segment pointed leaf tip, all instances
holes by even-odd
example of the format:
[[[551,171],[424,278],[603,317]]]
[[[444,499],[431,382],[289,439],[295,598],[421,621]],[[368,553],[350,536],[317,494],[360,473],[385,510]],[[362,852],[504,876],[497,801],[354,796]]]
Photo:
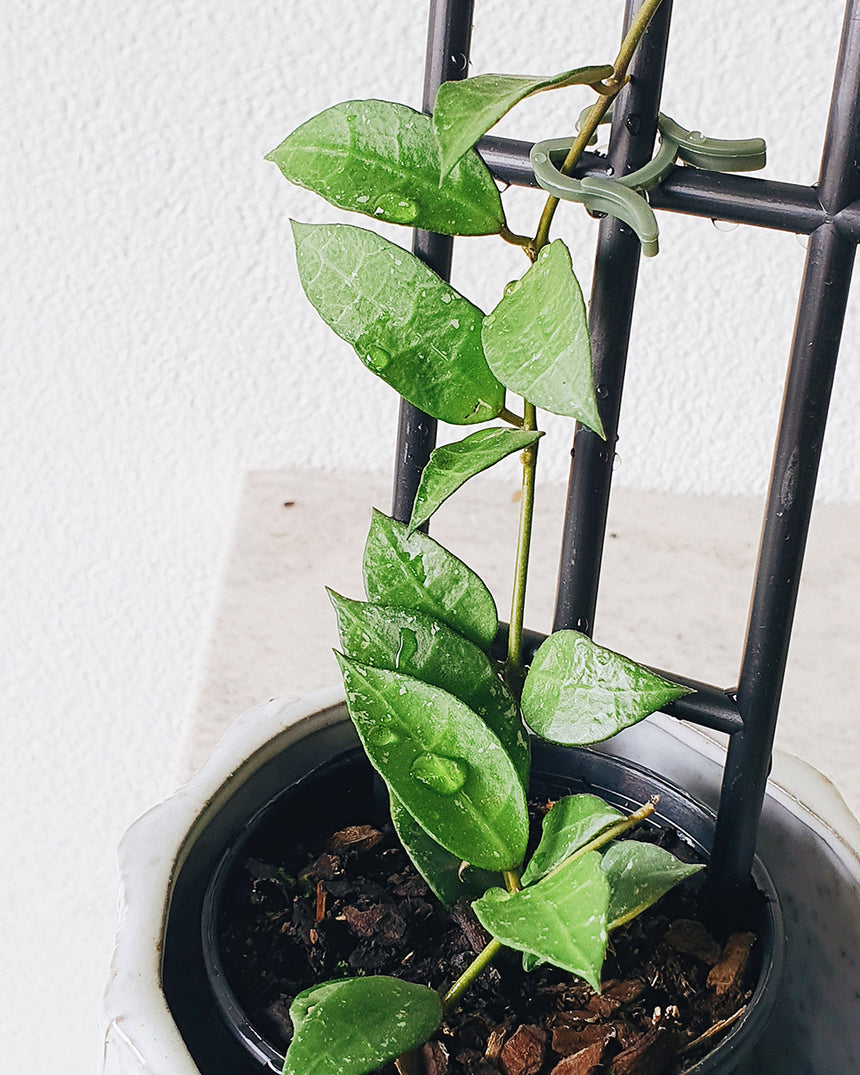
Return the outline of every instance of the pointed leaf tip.
[[[550,635],[538,649],[526,678],[521,701],[524,720],[535,733],[548,740],[569,745],[584,745],[604,740],[689,692],[688,688],[669,681],[630,659],[600,646],[580,632],[564,630]]]

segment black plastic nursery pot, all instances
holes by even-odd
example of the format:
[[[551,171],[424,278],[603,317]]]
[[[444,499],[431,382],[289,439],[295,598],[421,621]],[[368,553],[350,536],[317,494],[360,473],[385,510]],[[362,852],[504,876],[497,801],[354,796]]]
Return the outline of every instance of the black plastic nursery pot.
[[[306,737],[269,763],[240,791],[241,803],[217,833],[204,833],[201,863],[183,866],[195,880],[187,888],[179,874],[167,933],[164,969],[164,990],[179,1028],[201,1071],[238,1072],[281,1071],[284,1053],[247,1016],[224,972],[219,944],[225,889],[239,858],[258,854],[267,843],[283,844],[300,826],[310,843],[318,832],[321,841],[336,828],[369,820],[385,820],[386,794],[358,746],[346,714],[341,722]],[[535,744],[533,786],[549,797],[588,789],[620,809],[633,811],[655,793],[661,798],[654,823],[671,826],[696,853],[706,859],[713,833],[714,816],[675,785],[628,761],[592,750],[572,750],[541,743]],[[688,1075],[722,1075],[744,1071],[744,1057],[761,1035],[777,999],[782,971],[784,938],[779,900],[765,868],[756,860],[754,878],[760,897],[756,902],[758,920],[749,924],[757,936],[758,981],[744,1013],[706,1055],[680,1069]]]

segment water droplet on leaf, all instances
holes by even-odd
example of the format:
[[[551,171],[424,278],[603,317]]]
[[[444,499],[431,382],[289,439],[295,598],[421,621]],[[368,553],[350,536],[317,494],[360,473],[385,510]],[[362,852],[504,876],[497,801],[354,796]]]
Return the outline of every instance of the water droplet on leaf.
[[[400,632],[399,645],[395,659],[395,667],[400,668],[402,662],[410,662],[417,652],[418,647],[416,634],[413,630],[406,628],[401,628]]]
[[[509,282],[505,287],[503,292],[507,295],[515,294],[519,289],[521,285],[521,279]]]
[[[366,738],[370,744],[380,747],[388,745],[397,741],[398,737],[389,727],[382,725],[377,725],[370,728],[366,733]]]
[[[373,345],[368,348],[363,360],[368,367],[377,372],[382,372],[390,362],[391,356],[387,351],[380,347]]]
[[[383,215],[389,220],[395,223],[407,224],[413,221],[418,214],[418,206],[414,201],[395,193],[381,196],[374,215]]]
[[[418,756],[413,762],[410,772],[415,779],[439,794],[448,796],[456,794],[465,784],[467,775],[466,763],[443,755],[426,753]]]

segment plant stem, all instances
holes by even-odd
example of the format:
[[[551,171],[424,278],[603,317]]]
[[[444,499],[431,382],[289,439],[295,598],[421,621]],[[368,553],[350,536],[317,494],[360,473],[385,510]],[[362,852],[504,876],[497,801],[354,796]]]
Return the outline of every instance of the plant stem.
[[[447,991],[441,999],[443,1010],[446,1010],[455,1004],[467,991],[472,984],[503,947],[499,941],[492,940],[473,961]]]
[[[498,417],[512,425],[521,429],[523,425],[523,418],[507,409],[506,407],[503,407],[499,413]]]
[[[550,876],[569,863],[579,858],[589,851],[597,850],[618,836],[634,827],[654,812],[659,798],[655,796],[638,810],[609,827],[587,844],[565,859],[546,876]],[[458,1001],[504,946],[494,938],[484,948],[442,997],[442,1006],[445,1011]],[[519,874],[515,871],[504,871],[505,885],[510,893],[521,891]]]
[[[506,673],[510,686],[518,696],[523,664],[522,644],[525,598],[532,529],[538,446],[536,442],[522,452],[523,473],[516,560],[508,641]],[[525,401],[522,428],[529,430],[537,430],[536,407]]]
[[[605,90],[591,108],[560,170],[562,174],[570,174],[614,99],[626,82],[627,69],[637,46],[662,0],[645,0],[624,37],[614,63],[612,76],[604,83]],[[548,242],[549,230],[559,200],[551,195],[546,201],[534,242],[535,251],[539,252]]]
[[[610,842],[639,824],[654,812],[659,801],[659,796],[653,796],[650,800],[636,811],[605,829],[589,842],[575,851],[545,875],[547,877],[552,876],[570,863],[580,858],[589,852],[598,850]]]

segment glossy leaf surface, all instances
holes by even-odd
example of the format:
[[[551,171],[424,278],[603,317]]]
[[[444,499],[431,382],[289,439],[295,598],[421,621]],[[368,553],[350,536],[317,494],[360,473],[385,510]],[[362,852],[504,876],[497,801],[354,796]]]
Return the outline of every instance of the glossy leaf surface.
[[[523,885],[531,884],[548,873],[576,851],[584,846],[607,827],[622,819],[624,815],[594,794],[578,794],[563,797],[556,802],[543,818],[541,839],[521,878]]]
[[[611,844],[603,856],[603,868],[610,886],[610,897],[607,917],[609,930],[626,923],[659,899],[677,883],[703,869],[701,865],[684,863],[664,849],[652,844],[631,840]]]
[[[462,861],[449,853],[426,833],[394,794],[390,794],[391,817],[396,833],[416,868],[441,903],[446,907],[450,907],[460,898],[473,899],[479,897],[490,887],[501,884],[500,874],[470,867],[461,870]]]
[[[517,702],[499,677],[493,664],[478,646],[443,623],[421,612],[353,601],[328,591],[337,616],[342,650],[349,657],[367,665],[395,670],[445,690],[461,700],[483,720],[497,736],[511,757],[523,786],[527,788],[530,764],[530,750],[528,736],[520,718]]]
[[[441,1002],[438,994],[430,988],[384,976],[372,976],[325,983],[300,993],[289,1008],[295,1032],[286,1056],[284,1075],[364,1075],[423,1043],[440,1024],[442,1017]]]
[[[587,317],[581,290],[573,271],[569,252],[562,240],[556,240],[542,250],[538,258],[521,279],[509,284],[500,303],[484,320],[483,335],[484,352],[491,369],[502,383],[537,406],[556,414],[570,416],[604,436],[596,401]]]
[[[504,390],[487,365],[481,342],[482,313],[412,254],[372,232],[348,225],[314,225],[292,222],[299,274],[306,296],[332,331],[352,345],[364,365],[416,406],[436,418],[456,425],[487,421],[498,414],[504,402]]]
[[[409,524],[410,530],[414,530],[431,517],[441,504],[471,477],[487,469],[513,453],[524,449],[544,435],[541,431],[518,429],[490,428],[479,430],[458,442],[441,446],[435,449],[423,471]]]
[[[534,77],[497,74],[483,74],[465,80],[442,83],[437,94],[433,115],[433,127],[441,149],[442,173],[447,174],[469,149],[513,107],[528,96],[541,91],[579,84],[588,85],[609,77],[613,70],[611,64],[570,70],[552,77]]]
[[[493,936],[506,945],[544,960],[581,977],[598,991],[607,941],[606,914],[609,898],[609,886],[598,852],[589,852],[537,883],[514,894],[498,888],[491,889],[472,905],[478,919]]]
[[[432,538],[419,532],[409,533],[408,528],[374,509],[363,558],[363,570],[366,596],[372,603],[421,611],[445,623],[487,651],[498,631],[498,618],[494,600],[486,586],[472,570]]]
[[[339,656],[346,692],[347,707],[369,759],[388,786],[425,831],[454,857],[488,870],[501,871],[517,867],[523,860],[528,834],[528,819],[523,788],[508,754],[486,724],[461,701],[445,691],[391,670],[372,668]]]
[[[267,156],[289,181],[311,190],[338,207],[367,215],[376,219],[451,235],[482,235],[499,233],[505,217],[497,188],[485,165],[474,151],[463,156],[458,166],[442,180],[440,149],[429,117],[404,105],[376,100],[341,102],[307,121]]]
[[[623,656],[597,645],[585,635],[567,630],[551,634],[538,649],[526,678],[521,701],[523,717],[527,725],[537,734],[550,741],[569,745],[584,745],[604,740],[688,692],[686,688],[670,682]]]

